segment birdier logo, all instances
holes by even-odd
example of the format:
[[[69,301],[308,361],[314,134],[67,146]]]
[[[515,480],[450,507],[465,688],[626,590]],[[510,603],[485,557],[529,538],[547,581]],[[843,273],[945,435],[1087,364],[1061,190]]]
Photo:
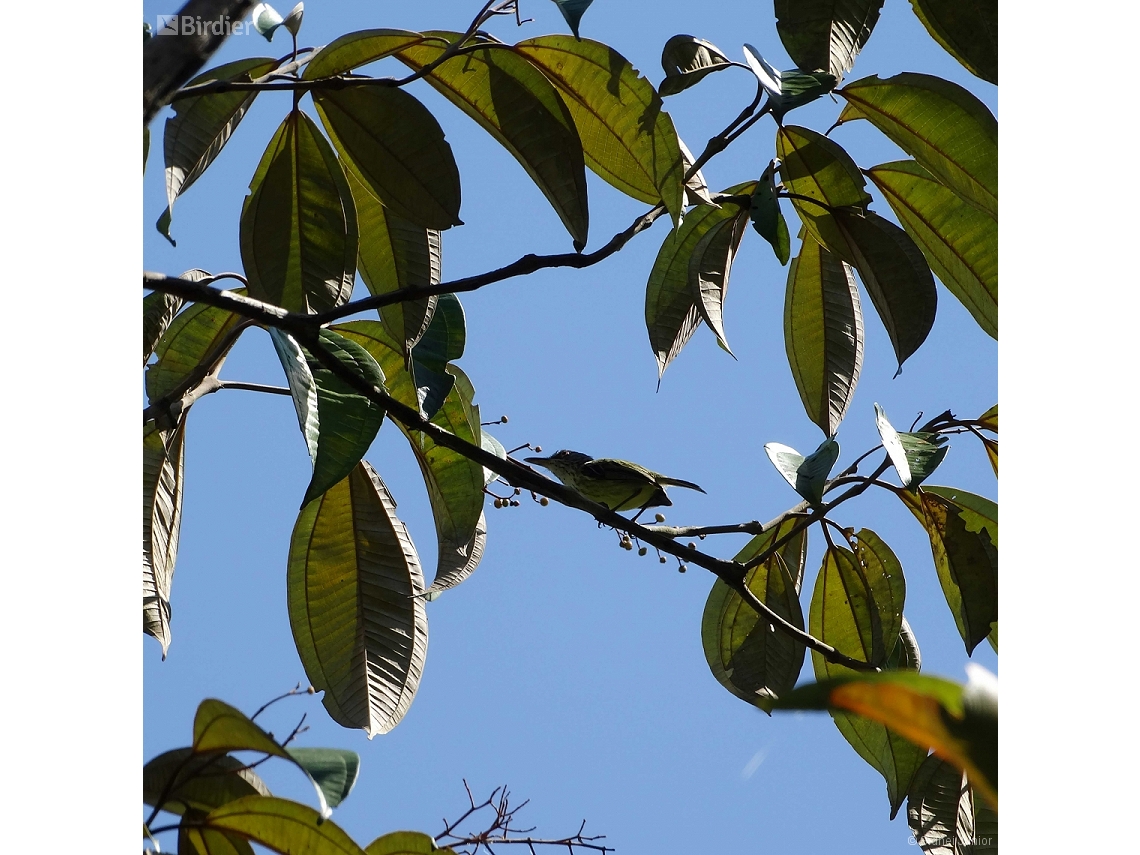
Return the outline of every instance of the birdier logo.
[[[252,21],[232,21],[228,15],[219,18],[205,19],[199,16],[179,15],[158,15],[156,32],[158,36],[178,35],[185,36],[204,36],[208,35],[223,36],[245,35],[257,32]]]

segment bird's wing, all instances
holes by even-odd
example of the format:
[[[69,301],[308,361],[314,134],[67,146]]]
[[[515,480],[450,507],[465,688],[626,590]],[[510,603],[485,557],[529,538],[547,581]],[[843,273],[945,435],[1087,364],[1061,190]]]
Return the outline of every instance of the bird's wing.
[[[658,483],[666,485],[683,487],[699,491],[699,492],[706,493],[700,486],[694,483],[680,479],[671,478],[663,475],[658,475],[656,479]]]
[[[595,459],[582,465],[581,471],[585,476],[607,480],[617,477],[629,480],[641,479],[647,484],[658,484],[657,480],[653,472],[629,461],[614,459],[605,458]]]

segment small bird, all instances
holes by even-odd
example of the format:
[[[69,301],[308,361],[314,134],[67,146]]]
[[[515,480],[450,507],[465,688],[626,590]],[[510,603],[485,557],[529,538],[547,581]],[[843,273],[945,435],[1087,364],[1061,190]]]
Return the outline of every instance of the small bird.
[[[664,490],[665,485],[684,487],[705,493],[696,483],[668,477],[628,461],[616,459],[594,459],[584,453],[568,450],[562,450],[549,457],[527,457],[525,461],[545,468],[553,473],[566,485],[577,491],[585,498],[603,505],[614,512],[638,509],[638,513],[631,519],[636,520],[646,508],[673,505]]]

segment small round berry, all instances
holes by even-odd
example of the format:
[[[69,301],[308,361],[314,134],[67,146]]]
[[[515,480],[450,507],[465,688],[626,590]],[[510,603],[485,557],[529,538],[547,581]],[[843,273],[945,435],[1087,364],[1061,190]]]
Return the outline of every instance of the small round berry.
[[[640,547],[638,551],[638,555],[643,557],[647,554],[647,550],[648,551],[646,547],[642,546],[643,547]]]
[[[541,506],[545,507],[549,505],[549,499],[544,496],[540,498],[539,502]]]

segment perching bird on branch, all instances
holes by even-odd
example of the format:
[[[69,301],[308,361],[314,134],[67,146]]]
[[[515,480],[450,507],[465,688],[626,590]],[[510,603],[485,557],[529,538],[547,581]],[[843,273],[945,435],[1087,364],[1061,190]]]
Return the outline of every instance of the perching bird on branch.
[[[603,505],[615,512],[637,509],[638,513],[631,519],[636,520],[646,508],[672,505],[664,488],[667,484],[705,492],[701,487],[692,482],[668,477],[628,461],[616,459],[594,459],[583,453],[562,449],[550,457],[525,457],[526,462],[538,465],[554,473],[562,482],[590,500]]]

